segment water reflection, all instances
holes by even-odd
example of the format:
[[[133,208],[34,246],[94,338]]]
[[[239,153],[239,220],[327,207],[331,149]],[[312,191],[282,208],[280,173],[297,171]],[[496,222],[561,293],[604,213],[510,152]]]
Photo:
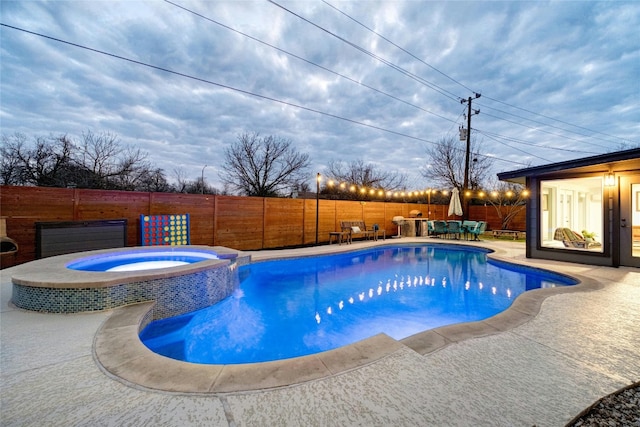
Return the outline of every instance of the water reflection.
[[[242,363],[280,359],[319,352],[345,345],[383,332],[397,339],[443,325],[484,319],[505,310],[519,294],[533,288],[570,284],[563,276],[486,260],[486,251],[443,245],[411,245],[379,248],[347,254],[257,263],[241,268],[241,282],[239,292],[212,307],[192,313],[189,321],[172,327],[170,333],[163,335],[161,326],[171,324],[171,319],[152,323],[141,335],[145,343],[155,351],[168,356],[203,363]]]

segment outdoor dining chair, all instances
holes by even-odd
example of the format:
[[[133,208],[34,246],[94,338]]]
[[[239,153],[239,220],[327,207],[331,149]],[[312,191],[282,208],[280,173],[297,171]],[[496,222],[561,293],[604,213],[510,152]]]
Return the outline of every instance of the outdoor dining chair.
[[[458,221],[452,220],[454,221],[448,221],[447,223],[448,235],[449,238],[454,238],[451,236],[455,236],[455,240],[460,238],[460,233],[462,232],[461,223],[462,222]]]
[[[447,235],[448,233],[447,221],[437,220],[433,222],[433,229],[432,233],[435,237],[439,237],[441,235]]]
[[[475,226],[475,227],[468,229],[468,233],[472,235],[473,237],[472,241],[473,240],[480,240],[479,236],[484,234],[487,224],[485,221],[478,221]]]

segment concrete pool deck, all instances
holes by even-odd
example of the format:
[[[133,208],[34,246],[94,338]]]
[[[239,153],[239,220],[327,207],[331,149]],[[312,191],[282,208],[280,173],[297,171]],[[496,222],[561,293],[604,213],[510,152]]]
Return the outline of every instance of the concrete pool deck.
[[[299,425],[495,425],[551,426],[563,425],[598,398],[640,379],[640,270],[632,268],[612,268],[524,259],[524,243],[501,241],[467,243],[497,249],[502,257],[533,266],[587,278],[601,284],[601,289],[548,296],[535,317],[507,331],[454,342],[424,355],[404,345],[371,363],[335,375],[275,389],[218,394],[192,394],[155,391],[118,381],[101,369],[94,357],[94,343],[97,332],[115,311],[67,315],[32,313],[11,306],[11,269],[0,270],[0,325],[1,425],[230,425],[234,426]],[[290,250],[252,252],[254,261],[270,257],[351,250],[388,241]]]

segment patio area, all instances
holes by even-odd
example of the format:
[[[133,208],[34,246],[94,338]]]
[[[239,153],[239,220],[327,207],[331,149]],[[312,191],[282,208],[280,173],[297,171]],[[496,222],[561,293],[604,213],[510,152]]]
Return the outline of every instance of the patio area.
[[[372,363],[331,376],[285,387],[255,391],[212,394],[193,394],[151,390],[119,380],[104,371],[95,360],[94,343],[97,332],[114,311],[68,315],[35,313],[20,310],[11,305],[11,268],[0,271],[0,381],[2,426],[134,425],[201,426],[342,426],[433,425],[462,426],[562,426],[599,398],[640,379],[640,272],[634,268],[614,268],[526,259],[524,242],[503,241],[459,242],[498,250],[501,258],[568,274],[600,283],[599,290],[563,293],[545,298],[538,316],[509,330],[478,337],[472,324],[460,326],[459,336],[464,337],[466,331],[470,338],[447,344],[423,355],[404,345]],[[349,245],[326,245],[313,248],[250,252],[254,260],[359,249],[368,246],[396,243],[388,240],[359,242]],[[397,243],[416,241],[439,243],[429,238],[401,238]]]

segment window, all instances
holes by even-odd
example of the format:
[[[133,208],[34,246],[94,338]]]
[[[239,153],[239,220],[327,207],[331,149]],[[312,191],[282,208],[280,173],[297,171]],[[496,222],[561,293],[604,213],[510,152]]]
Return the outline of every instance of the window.
[[[604,226],[603,215],[603,177],[592,177],[590,178],[581,178],[541,181],[540,204],[540,243],[542,247],[558,248],[572,250],[602,252],[603,248],[602,239]]]

